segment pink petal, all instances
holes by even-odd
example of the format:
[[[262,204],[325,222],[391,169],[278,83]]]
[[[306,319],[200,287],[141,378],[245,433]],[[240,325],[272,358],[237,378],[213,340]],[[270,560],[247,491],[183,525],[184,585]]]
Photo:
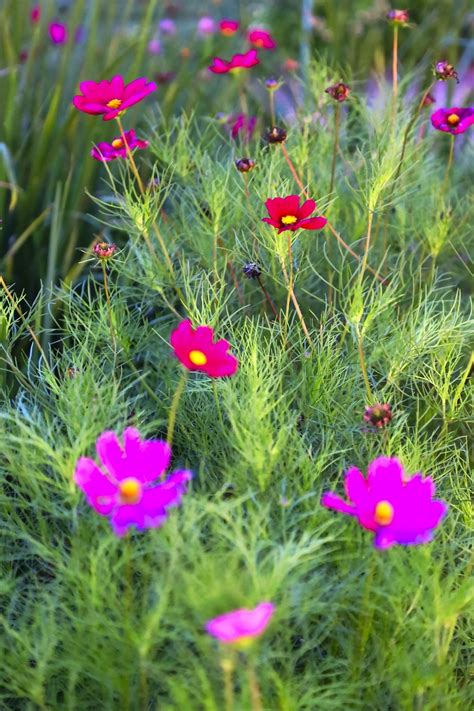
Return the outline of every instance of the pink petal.
[[[118,491],[118,487],[106,477],[94,461],[89,458],[81,457],[77,462],[74,476],[74,480],[84,493],[89,504],[101,515],[108,515],[113,509],[116,504]]]
[[[134,476],[134,473],[130,466],[120,442],[116,434],[111,431],[106,431],[97,438],[96,447],[97,453],[103,465],[111,475],[114,478],[118,481],[125,478]]]
[[[123,434],[124,449],[127,462],[127,471],[133,472],[132,476],[143,482],[152,482],[163,474],[169,465],[171,457],[171,449],[165,441],[157,440],[148,440],[142,441],[139,432],[134,428],[128,427]]]
[[[335,510],[339,512],[347,514],[353,516],[357,516],[356,508],[345,501],[339,496],[331,492],[327,492],[323,494],[321,499],[321,503],[324,507]]]
[[[311,199],[307,199],[302,205],[299,209],[299,213],[298,218],[302,219],[306,218],[313,213],[316,208],[316,202]]]
[[[304,220],[299,223],[299,227],[303,229],[310,230],[318,230],[323,228],[327,223],[327,219],[323,217],[317,217]]]

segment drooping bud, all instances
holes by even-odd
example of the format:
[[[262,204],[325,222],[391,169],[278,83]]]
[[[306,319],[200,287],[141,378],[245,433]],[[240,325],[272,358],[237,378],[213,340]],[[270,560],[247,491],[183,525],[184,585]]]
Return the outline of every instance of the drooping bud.
[[[349,96],[350,92],[350,87],[343,83],[344,82],[340,82],[325,89],[325,93],[327,93],[335,100],[339,102],[343,102],[347,100]]]
[[[244,276],[250,279],[258,279],[262,273],[261,269],[257,263],[248,263],[243,266],[242,270],[244,275]]]
[[[437,80],[444,81],[451,79],[455,79],[458,84],[459,80],[458,74],[453,65],[451,65],[448,61],[444,60],[436,63],[434,67],[434,74]]]
[[[268,143],[273,144],[282,143],[286,140],[287,136],[287,131],[280,127],[274,126],[266,132],[265,137]]]
[[[235,160],[235,164],[238,171],[242,173],[246,173],[254,169],[256,163],[251,159],[247,157],[244,157],[239,159]]]

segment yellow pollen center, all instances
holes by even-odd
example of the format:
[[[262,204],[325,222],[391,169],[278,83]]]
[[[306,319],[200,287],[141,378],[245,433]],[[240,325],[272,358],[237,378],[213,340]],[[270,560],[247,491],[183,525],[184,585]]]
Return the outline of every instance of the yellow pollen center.
[[[447,119],[448,124],[454,126],[458,124],[460,120],[460,119],[458,115],[453,113],[448,116]]]
[[[113,148],[118,149],[122,148],[123,146],[123,140],[119,138],[112,140],[112,144]]]
[[[286,215],[288,216],[284,216],[281,218],[281,222],[286,225],[288,225],[293,224],[297,222],[297,217],[296,217],[292,215]]]
[[[120,496],[123,503],[133,504],[138,502],[141,496],[141,483],[135,478],[126,478],[121,482],[119,487],[120,491]]]
[[[122,101],[118,99],[111,99],[106,105],[107,107],[112,109],[116,109],[120,107],[122,103]]]
[[[197,350],[192,350],[189,354],[189,359],[193,364],[198,366],[202,366],[206,364],[208,359],[207,358],[205,354],[201,351]]]
[[[376,506],[374,518],[376,523],[381,526],[387,526],[392,522],[394,514],[394,510],[392,504],[387,501],[383,500],[378,502],[377,506]]]

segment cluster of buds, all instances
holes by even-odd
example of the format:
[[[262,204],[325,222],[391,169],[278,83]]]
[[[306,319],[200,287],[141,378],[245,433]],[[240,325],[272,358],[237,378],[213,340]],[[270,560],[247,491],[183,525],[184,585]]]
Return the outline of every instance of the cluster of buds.
[[[339,82],[325,89],[325,93],[329,94],[333,99],[339,102],[343,102],[347,100],[349,96],[350,92],[350,87],[343,83],[344,82]]]
[[[444,81],[451,79],[455,79],[458,84],[459,80],[458,74],[453,65],[445,60],[436,63],[434,67],[434,74],[437,80]]]
[[[408,26],[409,22],[409,10],[401,10],[395,9],[389,11],[386,16],[388,22],[394,25],[404,27]]]
[[[385,403],[386,404],[376,404],[370,407],[367,407],[364,413],[363,418],[366,422],[375,427],[381,429],[387,426],[392,421],[392,413],[390,405]]]
[[[259,279],[262,273],[261,269],[257,263],[246,263],[242,269],[244,276],[249,279]]]
[[[238,171],[242,173],[247,173],[254,169],[256,163],[251,159],[247,157],[244,157],[239,159],[235,160],[235,165]]]
[[[271,144],[283,143],[287,137],[287,131],[280,127],[274,126],[266,132],[265,137],[266,141]]]
[[[115,254],[117,250],[117,246],[113,243],[110,243],[103,241],[96,243],[93,247],[93,253],[98,259],[102,261],[106,261],[112,258]]]

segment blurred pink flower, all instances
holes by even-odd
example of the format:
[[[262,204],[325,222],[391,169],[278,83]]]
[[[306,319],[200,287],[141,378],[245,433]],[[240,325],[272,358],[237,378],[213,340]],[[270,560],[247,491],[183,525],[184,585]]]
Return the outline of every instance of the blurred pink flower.
[[[153,38],[149,41],[148,46],[148,50],[150,54],[154,55],[158,55],[160,54],[162,50],[162,46],[160,41],[156,38]]]
[[[268,625],[275,611],[275,605],[271,602],[262,602],[253,609],[242,608],[224,614],[208,621],[205,625],[205,631],[223,644],[232,644],[246,646],[263,633]]]
[[[197,26],[197,31],[199,35],[203,36],[213,34],[217,31],[217,26],[215,21],[212,17],[208,16],[204,16],[199,19]]]
[[[173,472],[168,478],[163,479],[171,458],[171,449],[165,441],[157,440],[142,440],[140,434],[135,428],[130,427],[124,430],[121,443],[114,432],[107,431],[100,435],[96,444],[97,453],[102,465],[103,470],[90,458],[82,457],[78,460],[74,475],[74,481],[84,493],[88,502],[100,515],[109,517],[114,533],[118,536],[124,536],[133,525],[140,530],[159,527],[164,523],[168,515],[168,508],[179,505],[192,475],[189,471],[183,470]],[[159,483],[153,484],[157,479],[161,479]]]
[[[219,22],[219,30],[222,35],[230,37],[234,35],[238,31],[240,24],[238,21],[230,19],[224,19]]]
[[[173,36],[176,35],[177,30],[175,22],[169,18],[163,18],[159,23],[159,28],[163,35]]]
[[[58,45],[62,45],[67,43],[68,39],[68,32],[66,24],[55,22],[49,24],[49,35],[52,43]]]
[[[249,31],[247,35],[248,42],[256,47],[260,49],[269,50],[276,48],[276,43],[271,34],[264,30],[255,28]]]
[[[466,108],[451,107],[453,108],[440,108],[431,115],[431,122],[434,128],[441,131],[448,132],[455,135],[465,132],[470,126],[474,124],[474,108],[470,107]]]
[[[39,23],[41,19],[41,5],[38,3],[33,6],[30,13],[30,18],[32,23],[35,24]]]
[[[214,57],[209,68],[211,72],[218,74],[237,72],[241,70],[249,68],[259,64],[258,52],[254,48],[243,54],[234,54],[229,62],[218,57]]]
[[[251,116],[244,114],[238,114],[236,115],[231,115],[227,120],[227,124],[231,130],[231,136],[235,141],[241,134],[247,141],[251,138],[256,126],[257,118],[256,116]]]

